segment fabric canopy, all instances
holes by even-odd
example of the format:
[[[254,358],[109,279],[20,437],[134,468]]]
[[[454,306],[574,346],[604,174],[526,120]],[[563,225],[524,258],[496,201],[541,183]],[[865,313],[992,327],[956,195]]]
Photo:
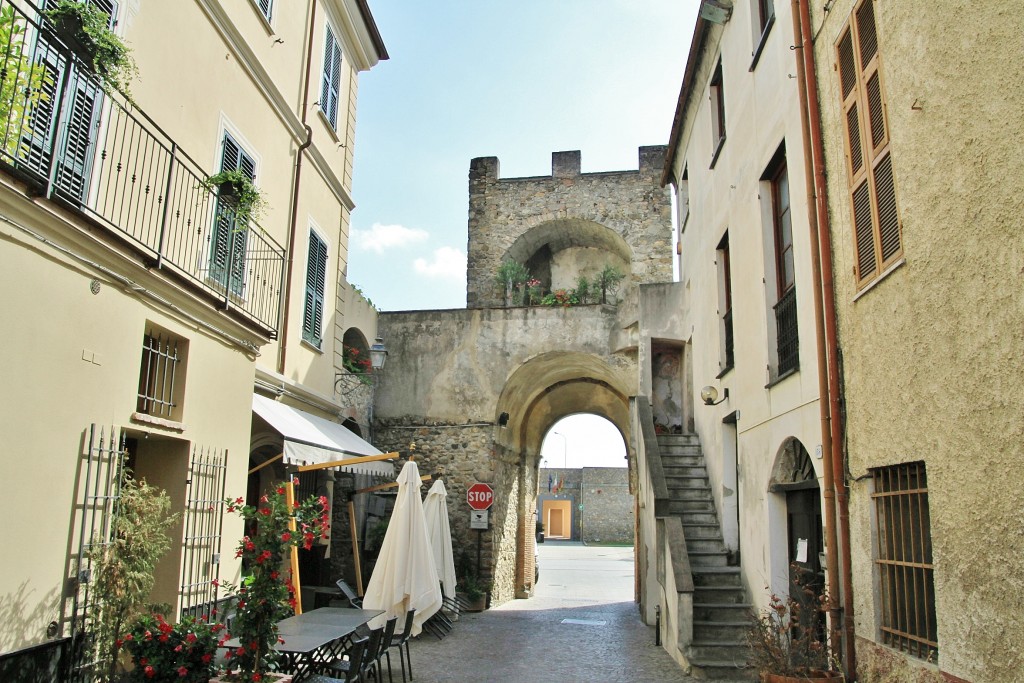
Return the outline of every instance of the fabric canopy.
[[[436,570],[445,596],[451,598],[455,598],[456,582],[456,577],[447,503],[447,493],[443,481],[437,479],[428,491],[424,504],[425,518]]]
[[[421,632],[423,622],[439,610],[442,604],[442,595],[427,532],[423,506],[419,491],[421,483],[418,467],[414,461],[409,461],[403,467],[398,479],[399,486],[396,501],[378,558],[363,598],[363,608],[384,610],[384,614],[369,622],[370,628],[380,628],[391,616],[402,620],[409,609],[416,609],[410,635],[415,636]]]
[[[319,417],[260,395],[253,395],[253,411],[284,438],[284,461],[289,464],[300,465],[317,464],[341,460],[346,456],[355,457],[382,454],[379,450],[342,425]],[[341,470],[367,474],[393,476],[394,466],[385,460],[340,466]]]

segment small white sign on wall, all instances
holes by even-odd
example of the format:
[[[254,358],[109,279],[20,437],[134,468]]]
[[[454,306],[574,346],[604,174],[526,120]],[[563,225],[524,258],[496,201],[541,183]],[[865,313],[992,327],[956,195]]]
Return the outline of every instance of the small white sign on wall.
[[[806,563],[807,561],[807,550],[808,540],[803,538],[798,539],[795,562]]]
[[[470,529],[477,529],[486,530],[488,527],[489,510],[470,510]]]

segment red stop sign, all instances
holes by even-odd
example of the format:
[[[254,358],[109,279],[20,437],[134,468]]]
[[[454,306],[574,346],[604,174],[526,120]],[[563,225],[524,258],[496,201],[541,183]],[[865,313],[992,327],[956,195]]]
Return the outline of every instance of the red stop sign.
[[[492,506],[494,496],[494,492],[490,485],[483,483],[477,483],[468,488],[467,495],[467,501],[470,507],[475,510],[485,510]]]

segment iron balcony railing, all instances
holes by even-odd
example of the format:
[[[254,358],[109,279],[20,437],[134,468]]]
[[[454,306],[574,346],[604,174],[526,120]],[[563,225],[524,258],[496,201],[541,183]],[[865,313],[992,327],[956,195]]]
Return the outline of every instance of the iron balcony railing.
[[[174,274],[187,286],[215,300],[218,306],[276,339],[285,265],[285,250],[252,220],[239,222],[204,181],[210,174],[186,154],[155,122],[122,94],[104,87],[84,60],[65,46],[46,19],[23,3],[0,0],[0,165],[27,181],[41,194],[87,216],[138,249],[149,266]]]
[[[776,322],[777,340],[778,374],[782,375],[795,370],[799,367],[799,341],[797,315],[797,307],[795,287],[791,287],[779,300],[774,307]]]

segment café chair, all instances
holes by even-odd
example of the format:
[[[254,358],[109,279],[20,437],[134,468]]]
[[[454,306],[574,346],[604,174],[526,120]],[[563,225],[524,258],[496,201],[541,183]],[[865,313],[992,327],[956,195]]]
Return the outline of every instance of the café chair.
[[[306,683],[353,683],[357,681],[362,681],[362,674],[365,670],[364,664],[371,639],[366,637],[353,640],[345,652],[346,658],[339,658],[323,666],[322,670],[327,673],[341,675],[345,678],[337,678],[321,674],[308,679]]]
[[[388,649],[397,647],[401,665],[403,683],[406,683],[406,660],[408,663],[409,681],[413,680],[409,642],[416,609],[414,608],[407,611],[404,629],[401,633],[394,634],[388,645]],[[403,645],[405,649],[405,659],[403,659],[402,651]]]

